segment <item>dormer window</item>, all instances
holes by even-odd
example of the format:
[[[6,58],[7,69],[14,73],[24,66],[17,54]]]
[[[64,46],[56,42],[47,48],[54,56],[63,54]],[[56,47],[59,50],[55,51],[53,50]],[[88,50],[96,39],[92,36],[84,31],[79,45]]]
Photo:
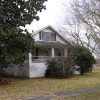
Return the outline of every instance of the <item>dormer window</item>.
[[[40,30],[39,34],[39,38],[40,40],[49,41],[56,41],[56,34],[52,32],[41,32]]]

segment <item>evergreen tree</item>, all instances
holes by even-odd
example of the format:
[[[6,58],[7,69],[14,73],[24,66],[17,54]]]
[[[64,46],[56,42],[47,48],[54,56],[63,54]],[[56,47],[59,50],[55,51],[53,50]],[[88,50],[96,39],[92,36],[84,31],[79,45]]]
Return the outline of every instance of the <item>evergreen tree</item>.
[[[76,65],[80,66],[80,74],[82,75],[87,72],[91,71],[92,67],[92,65],[96,63],[96,61],[94,57],[88,48],[78,45],[77,45],[73,47],[72,51],[74,62]]]
[[[43,9],[45,9],[45,5],[44,7],[43,3],[48,0],[0,0],[0,63],[1,73],[3,67],[7,67],[10,63],[14,63],[16,64],[24,61],[25,57],[25,53],[32,52],[34,48],[34,41],[31,35],[27,30],[24,30],[19,27],[22,27],[20,26],[25,27],[26,24],[31,24],[31,23],[34,19],[39,20],[39,16],[37,14],[38,11],[42,12],[40,11]]]

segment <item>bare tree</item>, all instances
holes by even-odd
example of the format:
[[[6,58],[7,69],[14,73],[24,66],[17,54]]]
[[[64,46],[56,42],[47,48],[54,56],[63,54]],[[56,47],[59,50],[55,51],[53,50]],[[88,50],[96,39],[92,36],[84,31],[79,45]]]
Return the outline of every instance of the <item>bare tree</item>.
[[[84,28],[87,33],[86,34],[86,35],[88,42],[87,46],[91,48],[92,49],[92,53],[93,52],[99,56],[100,56],[100,0],[78,0],[72,4],[73,13],[75,17],[78,21],[76,22],[79,22]],[[91,41],[93,41],[92,45],[91,42]]]
[[[65,14],[65,18],[64,25],[68,26],[60,29],[63,29],[67,34],[66,33],[67,38],[69,35],[70,40],[74,43],[76,43],[80,45],[85,46],[91,49],[91,53],[92,52],[98,56],[100,57],[100,0],[74,0],[72,4],[71,3],[71,8],[69,12],[67,11],[66,13],[66,7],[64,4],[65,8],[64,12]]]

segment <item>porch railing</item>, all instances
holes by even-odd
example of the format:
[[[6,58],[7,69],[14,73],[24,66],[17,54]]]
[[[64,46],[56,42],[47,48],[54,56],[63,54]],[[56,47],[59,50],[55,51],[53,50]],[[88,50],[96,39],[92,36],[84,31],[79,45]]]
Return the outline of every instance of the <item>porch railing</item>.
[[[55,57],[49,56],[32,56],[32,62],[45,62],[49,60],[54,58],[57,59],[65,59],[67,57],[61,56],[53,56]]]

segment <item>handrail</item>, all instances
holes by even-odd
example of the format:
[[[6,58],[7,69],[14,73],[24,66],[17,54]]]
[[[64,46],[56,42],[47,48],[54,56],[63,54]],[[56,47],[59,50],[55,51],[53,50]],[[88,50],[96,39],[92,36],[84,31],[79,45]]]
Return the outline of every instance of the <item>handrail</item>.
[[[67,58],[64,56],[53,56],[55,57],[49,56],[32,56],[32,61],[44,62],[53,58]]]
[[[35,59],[44,58],[65,58],[65,56],[53,56],[55,57],[49,56],[32,56],[32,60],[34,57]]]
[[[31,56],[34,57],[54,57],[52,56]],[[53,56],[56,57],[66,57],[64,56]]]

